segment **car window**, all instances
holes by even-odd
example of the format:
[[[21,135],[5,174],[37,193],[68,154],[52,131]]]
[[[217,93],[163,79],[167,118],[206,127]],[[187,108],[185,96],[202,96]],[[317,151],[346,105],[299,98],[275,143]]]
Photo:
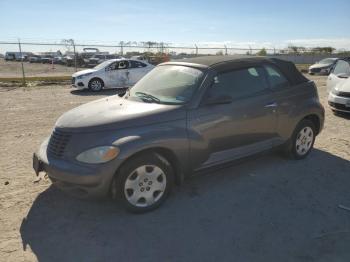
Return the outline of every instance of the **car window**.
[[[127,69],[128,67],[128,62],[126,61],[120,61],[118,67],[118,69]]]
[[[106,71],[115,70],[117,69],[117,62],[114,62],[112,63],[108,66],[106,67]]]
[[[336,64],[335,69],[334,67],[333,73],[336,75],[341,74],[345,74],[350,75],[350,63],[346,61],[342,60],[339,60]]]
[[[265,67],[267,74],[267,78],[271,87],[272,88],[276,89],[285,87],[289,85],[289,83],[288,81],[278,70],[271,66],[267,65],[265,65]]]
[[[128,67],[133,68],[142,68],[147,66],[147,65],[139,61],[130,60],[129,63],[130,66]]]
[[[251,96],[267,89],[268,87],[264,77],[264,73],[262,67],[253,67],[249,68],[218,74],[214,79],[213,85],[210,90],[209,96],[213,96],[228,95],[234,99]]]

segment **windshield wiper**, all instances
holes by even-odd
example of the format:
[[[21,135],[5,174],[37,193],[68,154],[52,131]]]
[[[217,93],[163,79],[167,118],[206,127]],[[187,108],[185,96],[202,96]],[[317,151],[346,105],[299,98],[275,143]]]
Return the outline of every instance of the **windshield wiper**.
[[[161,102],[160,101],[160,99],[150,94],[143,92],[135,92],[135,95],[139,96],[138,97],[147,99],[157,103]]]

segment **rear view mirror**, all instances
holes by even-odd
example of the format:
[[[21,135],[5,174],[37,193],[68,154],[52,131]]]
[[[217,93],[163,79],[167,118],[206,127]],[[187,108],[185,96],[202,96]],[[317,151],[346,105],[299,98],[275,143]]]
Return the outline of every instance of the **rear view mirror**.
[[[232,97],[228,95],[220,95],[218,96],[210,97],[206,99],[205,103],[206,105],[223,104],[228,104],[232,102]]]

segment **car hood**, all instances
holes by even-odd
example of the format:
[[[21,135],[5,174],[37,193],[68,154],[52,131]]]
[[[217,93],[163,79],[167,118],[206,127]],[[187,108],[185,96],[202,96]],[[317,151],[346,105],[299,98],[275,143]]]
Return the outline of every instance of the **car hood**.
[[[166,105],[151,103],[132,101],[116,96],[113,96],[101,99],[84,104],[65,113],[58,119],[55,125],[55,128],[64,129],[71,132],[87,132],[104,131],[112,129],[118,129],[138,126],[142,126],[176,120],[185,118],[186,112],[182,106],[176,105]]]
[[[345,79],[347,80],[341,81],[334,87],[339,91],[342,92],[350,92],[350,78]]]
[[[72,77],[76,77],[82,75],[90,73],[93,73],[97,71],[98,70],[92,69],[87,69],[85,70],[79,71],[73,74]]]
[[[314,64],[310,66],[310,69],[317,68],[326,68],[331,66],[333,64]]]

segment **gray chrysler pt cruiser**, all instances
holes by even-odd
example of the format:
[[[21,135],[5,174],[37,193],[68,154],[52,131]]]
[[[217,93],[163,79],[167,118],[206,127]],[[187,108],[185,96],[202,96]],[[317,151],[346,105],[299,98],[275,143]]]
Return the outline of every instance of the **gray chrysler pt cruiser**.
[[[123,203],[128,210],[136,212],[145,212],[158,207],[166,198],[174,184],[180,184],[186,176],[206,168],[219,165],[276,147],[280,147],[294,159],[302,159],[310,153],[316,137],[323,128],[324,118],[324,110],[319,101],[315,84],[299,73],[293,63],[271,58],[251,57],[210,56],[160,64],[145,76],[122,97],[116,96],[101,99],[82,105],[63,114],[57,121],[50,137],[45,140],[33,157],[33,166],[36,174],[42,171],[46,172],[54,185],[66,192],[79,197],[101,197],[109,195]]]

